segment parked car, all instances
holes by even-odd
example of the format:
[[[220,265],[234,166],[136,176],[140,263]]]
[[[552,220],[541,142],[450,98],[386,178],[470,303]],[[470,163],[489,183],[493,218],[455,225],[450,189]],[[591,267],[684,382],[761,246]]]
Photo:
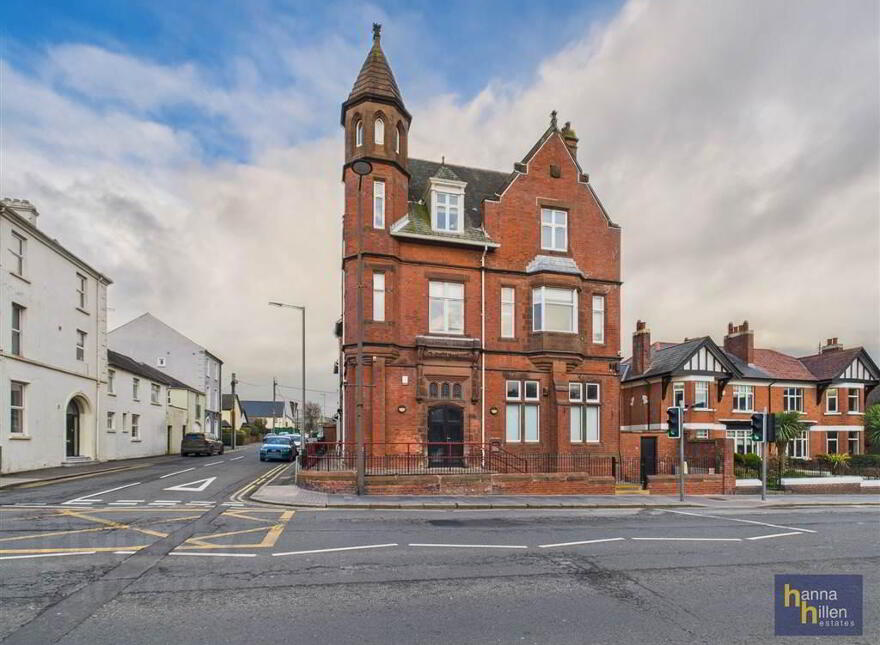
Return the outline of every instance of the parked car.
[[[296,457],[297,451],[295,446],[290,438],[286,436],[270,435],[266,435],[263,440],[260,450],[260,460],[264,461],[276,459],[291,461]]]
[[[188,433],[183,436],[181,447],[181,456],[196,455],[201,455],[224,454],[224,446],[223,442],[214,436],[203,433]]]

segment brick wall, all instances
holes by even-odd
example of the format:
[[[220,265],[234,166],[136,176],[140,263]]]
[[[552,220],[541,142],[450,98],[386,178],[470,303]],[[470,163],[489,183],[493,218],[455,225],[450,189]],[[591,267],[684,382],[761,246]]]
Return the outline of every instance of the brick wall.
[[[685,478],[685,494],[692,495],[724,494],[724,483],[722,474],[711,475],[695,474],[687,474]],[[647,488],[651,494],[668,495],[678,494],[679,479],[678,475],[650,475]]]

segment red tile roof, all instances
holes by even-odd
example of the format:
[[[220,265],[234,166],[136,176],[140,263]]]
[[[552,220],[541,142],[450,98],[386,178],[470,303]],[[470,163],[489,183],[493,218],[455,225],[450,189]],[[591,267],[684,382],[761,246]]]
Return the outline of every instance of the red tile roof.
[[[774,378],[784,379],[813,381],[817,379],[797,358],[769,349],[756,349],[754,351],[754,364],[769,374]]]

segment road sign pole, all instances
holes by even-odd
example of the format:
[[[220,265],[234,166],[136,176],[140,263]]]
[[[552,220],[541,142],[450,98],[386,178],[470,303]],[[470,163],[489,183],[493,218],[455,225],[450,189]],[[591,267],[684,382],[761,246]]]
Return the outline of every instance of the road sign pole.
[[[683,424],[680,415],[679,420],[679,495],[680,501],[684,502],[684,445]]]
[[[763,417],[762,424],[763,428],[762,445],[762,495],[762,501],[766,501],[767,481],[767,463],[769,456],[769,445],[767,441],[767,409],[765,406],[763,413]]]

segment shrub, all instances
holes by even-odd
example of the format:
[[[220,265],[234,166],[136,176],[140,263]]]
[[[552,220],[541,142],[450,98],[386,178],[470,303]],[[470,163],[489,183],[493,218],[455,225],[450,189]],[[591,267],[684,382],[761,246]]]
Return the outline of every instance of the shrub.
[[[734,453],[734,464],[737,465],[744,465],[744,455],[743,455],[739,453]]]
[[[850,459],[850,465],[854,467],[880,467],[880,454],[863,454],[861,455],[852,455]]]
[[[759,455],[752,453],[748,453],[743,456],[743,464],[750,469],[760,471],[761,469],[762,461]]]
[[[819,461],[827,465],[833,474],[838,474],[847,468],[850,460],[850,455],[846,453],[835,453],[831,454],[826,454],[818,455],[817,457]]]

